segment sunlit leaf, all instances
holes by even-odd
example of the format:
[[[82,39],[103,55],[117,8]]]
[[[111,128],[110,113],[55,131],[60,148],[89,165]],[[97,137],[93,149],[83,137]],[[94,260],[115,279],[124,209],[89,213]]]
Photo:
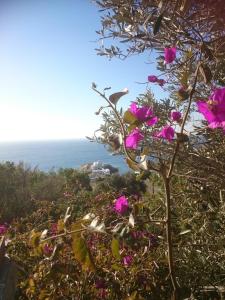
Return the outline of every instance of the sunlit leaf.
[[[46,229],[42,231],[44,232],[41,233],[40,239],[43,239],[47,236],[48,230]]]
[[[187,230],[185,230],[179,233],[179,235],[184,235],[192,231],[189,229]]]
[[[142,161],[138,164],[141,169],[146,171],[147,169],[148,171],[148,165],[147,156],[146,155],[142,155],[140,158],[141,160]]]
[[[133,228],[135,223],[134,221],[134,218],[132,214],[130,214],[128,222]]]
[[[83,220],[92,220],[96,217],[95,216],[93,213],[90,213],[86,214],[83,218]]]

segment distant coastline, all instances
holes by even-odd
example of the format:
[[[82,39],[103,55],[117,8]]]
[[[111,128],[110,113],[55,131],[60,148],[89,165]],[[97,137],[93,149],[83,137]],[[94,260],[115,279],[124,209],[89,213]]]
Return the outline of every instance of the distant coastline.
[[[61,168],[80,168],[83,164],[92,163],[96,161],[100,161],[105,164],[109,164],[118,169],[121,174],[127,172],[128,168],[122,156],[113,156],[107,151],[103,145],[91,142],[85,139],[69,139],[67,140],[57,140],[23,141],[8,141],[0,142],[0,162],[11,161],[16,163],[23,162],[32,168],[37,167],[43,171],[57,170]]]

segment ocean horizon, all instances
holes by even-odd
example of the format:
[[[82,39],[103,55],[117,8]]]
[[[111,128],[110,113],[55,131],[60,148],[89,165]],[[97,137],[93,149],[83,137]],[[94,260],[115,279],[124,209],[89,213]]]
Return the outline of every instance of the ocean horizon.
[[[96,161],[99,161],[106,164],[110,164],[118,169],[121,174],[129,171],[123,156],[113,155],[107,151],[104,145],[89,141],[85,139],[72,139],[70,140],[54,140],[32,141],[12,141],[0,142],[0,162],[2,163],[8,161],[16,163],[22,162],[26,165],[32,168],[36,167],[40,170],[47,172],[53,170],[57,170],[61,168],[78,168],[82,165],[88,163],[92,163]]]

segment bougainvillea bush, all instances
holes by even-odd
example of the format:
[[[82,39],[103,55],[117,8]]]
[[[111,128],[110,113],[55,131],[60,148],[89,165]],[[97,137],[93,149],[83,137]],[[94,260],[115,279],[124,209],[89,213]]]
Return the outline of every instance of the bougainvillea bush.
[[[97,113],[102,115],[103,123],[91,139],[107,145],[110,151],[123,156],[131,170],[136,173],[136,179],[144,183],[143,190],[136,192],[132,189],[109,189],[87,192],[69,190],[65,194],[68,200],[67,207],[61,207],[59,216],[52,220],[49,213],[35,228],[32,221],[26,223],[24,233],[15,232],[13,225],[7,232],[3,224],[0,228],[2,234],[8,234],[11,239],[8,250],[11,256],[21,263],[20,299],[175,299],[201,299],[202,292],[211,285],[216,289],[225,283],[224,239],[225,155],[225,109],[224,48],[225,41],[224,28],[224,8],[223,1],[145,0],[140,1],[126,0],[102,0],[96,2],[101,9],[102,17],[102,27],[98,32],[102,41],[98,54],[110,58],[117,57],[123,59],[133,54],[154,53],[156,72],[142,75],[146,83],[146,91],[131,102],[128,107],[120,107],[123,97],[130,94],[127,88],[120,92],[110,93],[110,88],[101,89],[93,82],[92,89],[101,98],[104,103]],[[151,85],[158,85],[165,93],[165,99],[159,99],[151,93]],[[87,204],[79,215],[73,209],[78,200]],[[109,41],[116,44],[108,45]]]

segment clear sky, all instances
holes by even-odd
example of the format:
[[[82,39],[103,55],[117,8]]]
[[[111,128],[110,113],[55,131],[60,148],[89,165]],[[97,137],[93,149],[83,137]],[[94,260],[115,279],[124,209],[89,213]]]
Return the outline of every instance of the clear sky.
[[[127,87],[131,92],[121,100],[124,106],[135,99],[137,95],[145,90],[145,85],[137,85],[136,81],[142,82],[146,81],[147,76],[155,73],[154,64],[147,64],[147,55],[134,56],[124,61],[114,59],[110,61],[103,57],[97,56],[95,50],[100,44],[94,42],[98,37],[94,30],[100,29],[100,15],[95,5],[88,0],[1,0],[0,7],[0,141],[11,140],[32,140],[82,138],[86,135],[92,135],[93,131],[98,128],[101,118],[93,114],[103,102],[100,98],[96,96],[90,88],[93,81],[97,83],[99,87],[111,86],[113,93]],[[159,93],[158,87],[154,90]]]

